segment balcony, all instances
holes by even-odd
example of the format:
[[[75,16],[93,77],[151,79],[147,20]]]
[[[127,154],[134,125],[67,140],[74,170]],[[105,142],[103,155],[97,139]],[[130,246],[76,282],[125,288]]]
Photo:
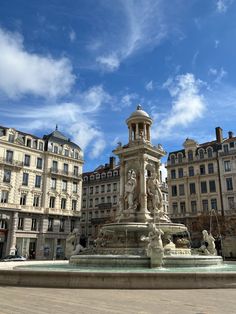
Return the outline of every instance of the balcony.
[[[5,165],[20,169],[23,167],[23,162],[11,159],[3,158],[1,156],[0,161],[0,165]]]
[[[78,173],[71,172],[57,169],[52,167],[48,169],[48,173],[59,176],[70,178],[81,180],[82,179],[82,175]]]

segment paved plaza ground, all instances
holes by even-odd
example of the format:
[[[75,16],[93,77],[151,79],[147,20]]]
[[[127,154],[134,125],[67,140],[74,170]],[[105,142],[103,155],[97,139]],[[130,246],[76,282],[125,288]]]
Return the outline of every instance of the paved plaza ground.
[[[127,290],[75,289],[26,288],[19,287],[0,287],[0,314],[46,314],[50,313],[55,314],[61,314],[63,313],[74,314],[112,313],[110,314],[130,313],[134,314],[141,313],[156,313],[173,314],[177,313],[186,314],[232,314],[236,313],[236,289],[196,290]]]

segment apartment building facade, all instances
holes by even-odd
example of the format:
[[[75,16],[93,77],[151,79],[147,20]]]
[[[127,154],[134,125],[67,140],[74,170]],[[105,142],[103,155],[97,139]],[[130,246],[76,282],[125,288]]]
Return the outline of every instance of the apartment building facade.
[[[66,238],[70,231],[79,226],[81,203],[82,176],[83,154],[79,146],[72,142],[57,129],[53,132],[40,138],[30,134],[23,133],[12,128],[0,127],[0,249],[0,257],[11,254],[17,253],[31,258],[42,259],[64,258],[65,244]]]
[[[103,224],[113,222],[115,221],[119,208],[120,186],[120,166],[116,162],[115,157],[110,157],[108,164],[98,166],[94,171],[83,173],[82,203],[81,216],[81,244],[84,246],[88,246],[93,245],[93,242],[97,237],[99,230]],[[161,188],[163,196],[164,210],[168,212],[168,191],[167,184],[163,182]]]
[[[222,129],[218,126],[216,129],[216,139],[212,141],[200,144],[193,140],[187,138],[183,144],[184,148],[180,150],[169,153],[167,165],[169,194],[169,213],[172,220],[185,223],[188,227],[193,237],[201,237],[200,231],[206,228],[209,230],[211,224],[217,224],[217,219],[223,231],[226,222],[230,220],[233,222],[236,216],[236,139],[230,131],[227,138],[223,138]],[[232,230],[231,233],[236,235],[236,230]],[[220,229],[218,231],[214,233],[220,233]]]

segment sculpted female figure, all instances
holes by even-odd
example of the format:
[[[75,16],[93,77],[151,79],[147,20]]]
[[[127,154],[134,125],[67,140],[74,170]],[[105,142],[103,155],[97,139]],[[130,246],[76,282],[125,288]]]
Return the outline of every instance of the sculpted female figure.
[[[137,184],[136,178],[136,174],[135,174],[134,170],[130,170],[128,173],[128,180],[126,184],[125,185],[125,200],[127,200],[128,206],[127,210],[135,208],[135,201],[134,203],[135,195],[135,191]]]
[[[170,218],[168,216],[164,211],[163,206],[163,199],[162,192],[160,188],[160,184],[158,179],[157,178],[157,174],[155,173],[153,173],[151,177],[148,179],[147,184],[147,194],[150,196],[152,207],[154,214],[154,218],[168,222],[170,222]]]
[[[153,173],[151,177],[148,179],[147,186],[147,192],[151,199],[152,205],[153,210],[155,211],[162,210],[162,204],[163,200],[162,193],[161,191],[159,182],[157,178],[157,174],[155,173]]]

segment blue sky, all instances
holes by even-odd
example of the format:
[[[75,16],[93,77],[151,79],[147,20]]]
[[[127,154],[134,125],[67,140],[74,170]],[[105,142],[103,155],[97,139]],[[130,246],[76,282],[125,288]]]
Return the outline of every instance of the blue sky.
[[[128,132],[124,121],[135,109],[138,103],[153,117],[152,138],[154,144],[161,143],[167,152],[180,148],[186,137],[193,138],[200,142],[214,139],[215,126],[221,126],[225,133],[230,130],[235,131],[236,105],[236,43],[236,1],[232,0],[79,0],[29,0],[1,0],[0,23],[0,124],[13,127],[40,136],[55,129],[55,125],[83,148],[85,156],[85,170],[90,170],[102,163],[106,162],[117,142],[127,143]]]

